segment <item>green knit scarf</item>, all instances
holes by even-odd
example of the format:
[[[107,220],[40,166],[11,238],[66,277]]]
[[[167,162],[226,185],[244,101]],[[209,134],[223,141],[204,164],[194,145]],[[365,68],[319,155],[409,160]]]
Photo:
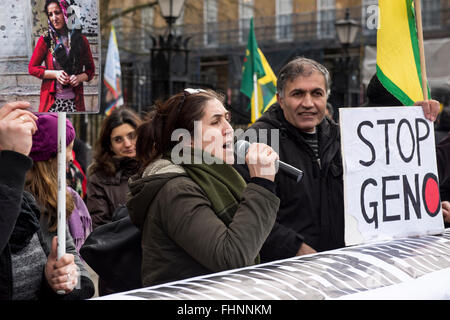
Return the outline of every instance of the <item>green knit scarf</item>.
[[[221,160],[215,158],[211,155],[201,150],[191,149],[191,159],[190,163],[182,163],[181,165],[192,180],[199,185],[206,194],[212,205],[212,208],[219,219],[228,227],[232,221],[236,211],[242,198],[242,194],[246,186],[246,182],[241,176],[231,165],[225,164],[221,164]],[[260,263],[259,253],[255,259],[255,265]],[[208,163],[213,163],[209,164],[204,163],[203,158]]]
[[[246,182],[241,176],[231,165],[225,164],[220,164],[220,160],[212,158],[210,154],[202,151],[191,149],[191,162],[181,164],[190,178],[201,187],[206,194],[212,205],[212,208],[219,219],[228,227],[232,220],[241,200],[243,191],[246,187]],[[199,155],[209,159],[207,162],[213,164],[206,164],[198,158]],[[255,265],[260,263],[259,253],[255,259]]]
[[[238,207],[241,200],[242,194],[246,186],[246,182],[232,166],[227,164],[220,164],[220,160],[214,158],[205,152],[201,152],[191,149],[191,159],[190,163],[183,163],[181,164],[190,178],[201,187],[206,194],[212,205],[212,208],[217,216],[227,226],[230,224]],[[206,164],[198,159],[202,155],[208,157],[208,162],[213,164]]]

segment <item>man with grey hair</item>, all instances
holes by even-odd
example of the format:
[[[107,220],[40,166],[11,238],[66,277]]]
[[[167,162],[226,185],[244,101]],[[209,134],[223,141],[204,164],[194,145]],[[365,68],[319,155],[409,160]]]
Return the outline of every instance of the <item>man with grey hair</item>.
[[[261,259],[265,262],[342,247],[344,246],[344,216],[342,174],[342,164],[340,150],[339,128],[332,120],[325,116],[327,101],[330,91],[330,74],[324,66],[313,60],[301,57],[288,62],[279,72],[277,83],[277,102],[268,109],[248,130],[255,130],[258,139],[262,129],[279,129],[279,155],[281,160],[303,171],[303,178],[299,183],[281,171],[276,175],[277,195],[281,201],[280,207],[275,225],[261,251]],[[235,165],[237,169],[245,179],[248,175],[245,165]],[[272,144],[269,133],[267,144]]]
[[[262,262],[265,262],[344,247],[344,217],[343,174],[339,127],[333,120],[325,116],[330,89],[330,76],[328,70],[318,62],[299,56],[282,67],[278,75],[277,86],[277,102],[268,109],[244,134],[249,137],[256,135],[258,139],[263,138],[263,133],[272,130],[279,130],[279,141],[271,141],[270,133],[265,144],[279,144],[279,159],[303,171],[303,179],[298,183],[284,172],[279,172],[276,176],[276,193],[281,201],[275,224],[260,253]],[[428,120],[435,120],[439,107],[438,101],[433,100],[419,102]],[[249,171],[244,164],[234,166],[247,181]]]

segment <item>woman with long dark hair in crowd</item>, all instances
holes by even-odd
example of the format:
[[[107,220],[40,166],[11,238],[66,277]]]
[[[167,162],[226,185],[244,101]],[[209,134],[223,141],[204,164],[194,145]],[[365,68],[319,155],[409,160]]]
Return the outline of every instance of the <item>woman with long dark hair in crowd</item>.
[[[98,140],[97,140],[92,164],[88,167],[87,198],[87,206],[92,218],[93,228],[100,226],[112,221],[115,210],[120,206],[126,204],[126,197],[128,190],[128,180],[132,175],[136,174],[139,168],[138,162],[135,158],[136,154],[136,129],[140,125],[141,121],[137,114],[130,109],[124,108],[116,109],[103,120]],[[99,295],[104,295],[116,292],[100,277],[98,283],[99,291]]]
[[[43,80],[41,86],[39,112],[68,112],[85,111],[83,83],[89,81],[93,78],[95,71],[95,67],[88,40],[81,33],[81,29],[76,29],[68,23],[68,18],[67,14],[68,4],[65,0],[46,0],[44,10],[48,18],[48,31],[42,36],[38,40],[29,64],[29,72],[30,74]],[[41,65],[45,60],[45,66]]]
[[[258,261],[259,251],[274,224],[279,201],[274,192],[274,163],[278,156],[271,147],[261,144],[251,144],[247,154],[252,179],[248,186],[231,165],[234,161],[233,146],[233,130],[229,122],[229,112],[223,107],[223,97],[212,91],[197,89],[186,89],[162,103],[158,103],[150,118],[138,128],[137,156],[141,163],[140,174],[130,178],[131,197],[127,204],[131,220],[142,232],[143,263],[142,268],[142,279],[144,287],[225,270],[252,265]],[[181,142],[174,138],[179,133],[183,134]]]
[[[87,206],[92,218],[94,230],[97,226],[110,222],[112,219],[113,213],[118,206],[126,203],[126,196],[128,189],[128,178],[136,173],[139,167],[135,158],[136,154],[136,129],[141,122],[137,114],[130,109],[125,108],[116,109],[107,117],[103,120],[98,140],[97,140],[92,164],[88,167],[87,200]]]

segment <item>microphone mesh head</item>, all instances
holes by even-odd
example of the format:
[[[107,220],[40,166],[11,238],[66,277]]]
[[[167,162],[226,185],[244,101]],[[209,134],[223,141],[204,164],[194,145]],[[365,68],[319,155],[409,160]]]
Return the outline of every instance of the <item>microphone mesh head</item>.
[[[235,153],[237,157],[237,164],[245,164],[245,157],[248,150],[250,146],[250,144],[248,141],[242,140],[237,140],[235,146]]]

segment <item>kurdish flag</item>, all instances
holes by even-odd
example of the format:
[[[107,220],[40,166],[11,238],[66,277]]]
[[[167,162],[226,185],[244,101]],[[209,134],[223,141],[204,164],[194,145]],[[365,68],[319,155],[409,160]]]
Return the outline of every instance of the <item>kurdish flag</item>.
[[[262,52],[258,47],[254,31],[253,17],[250,22],[250,28],[247,47],[243,65],[241,85],[240,91],[251,99],[251,122],[254,123],[261,113],[264,113],[276,100],[276,77]],[[255,87],[256,89],[256,96],[255,93]]]
[[[421,81],[421,73],[419,45],[415,17],[414,4],[414,0],[379,0],[379,24],[377,34],[377,77],[386,89],[405,105],[413,105],[415,101],[424,100]]]
[[[107,105],[105,112],[108,116],[116,107],[120,107],[124,104],[121,86],[121,69],[120,62],[119,53],[115,31],[114,26],[112,26],[108,45],[108,49],[106,59],[104,75],[104,83],[108,89],[105,101]]]

